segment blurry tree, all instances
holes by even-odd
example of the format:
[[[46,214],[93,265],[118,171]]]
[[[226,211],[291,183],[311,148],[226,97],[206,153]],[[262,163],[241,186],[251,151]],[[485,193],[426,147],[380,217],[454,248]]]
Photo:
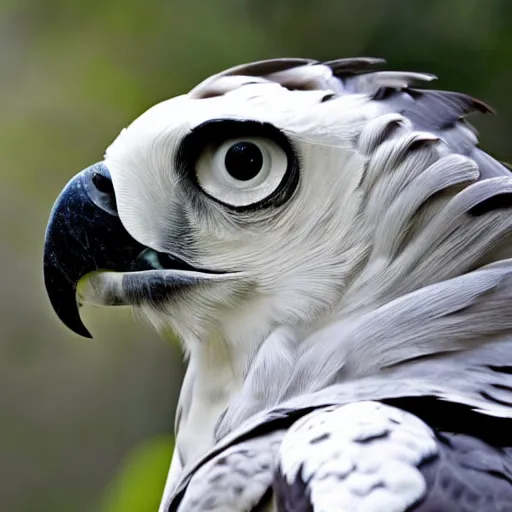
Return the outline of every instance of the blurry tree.
[[[322,59],[361,55],[384,57],[392,67],[437,73],[441,80],[435,87],[469,92],[496,107],[500,116],[475,118],[484,146],[500,158],[510,159],[512,58],[511,0],[216,0],[154,0],[150,3],[131,0],[90,0],[86,2],[58,0],[0,0],[0,232],[2,243],[0,258],[0,509],[11,512],[115,510],[148,494],[147,505],[157,503],[170,453],[168,441],[159,444],[172,429],[174,406],[182,371],[178,349],[155,335],[148,326],[138,325],[125,310],[84,311],[96,340],[80,340],[58,324],[46,301],[41,276],[42,239],[50,206],[69,176],[102,157],[104,150],[122,128],[152,104],[183,92],[210,74],[242,62],[278,56],[304,56]]]

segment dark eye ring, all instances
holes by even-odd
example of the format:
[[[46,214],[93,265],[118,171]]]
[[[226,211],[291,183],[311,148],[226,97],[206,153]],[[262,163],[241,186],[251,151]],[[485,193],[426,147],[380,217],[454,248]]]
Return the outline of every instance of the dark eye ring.
[[[271,139],[259,137],[240,137],[226,140],[219,144],[208,146],[197,161],[196,166],[196,174],[198,182],[205,192],[223,203],[235,206],[243,206],[257,203],[267,197],[271,196],[286,176],[288,165],[288,156],[281,146]]]

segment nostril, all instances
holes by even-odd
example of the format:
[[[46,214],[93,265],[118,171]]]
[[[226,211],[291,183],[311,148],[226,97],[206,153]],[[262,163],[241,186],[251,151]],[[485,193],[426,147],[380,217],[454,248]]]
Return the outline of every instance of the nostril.
[[[109,171],[103,163],[98,163],[83,171],[82,178],[82,183],[90,200],[100,208],[105,211],[114,216],[118,216],[115,191]]]
[[[92,175],[92,181],[94,185],[100,192],[112,195],[114,195],[114,191],[113,184],[111,179],[97,172]]]

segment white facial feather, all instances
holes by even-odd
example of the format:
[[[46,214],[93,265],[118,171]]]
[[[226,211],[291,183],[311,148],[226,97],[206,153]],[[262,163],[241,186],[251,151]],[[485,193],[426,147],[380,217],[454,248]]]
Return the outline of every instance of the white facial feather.
[[[353,150],[351,140],[356,136],[358,123],[354,123],[355,113],[345,115],[345,123],[330,109],[319,107],[318,102],[321,96],[318,92],[301,92],[293,94],[278,86],[265,84],[238,89],[221,97],[204,100],[190,100],[186,106],[182,97],[162,104],[150,110],[125,131],[107,152],[106,163],[112,173],[120,216],[126,228],[140,242],[163,252],[177,252],[171,242],[166,244],[165,237],[176,221],[172,219],[173,202],[183,203],[186,199],[180,196],[176,185],[179,179],[173,167],[176,148],[184,135],[194,125],[209,119],[234,117],[269,122],[283,130],[295,144],[301,163],[301,182],[293,200],[281,208],[241,214],[236,224],[217,204],[209,203],[210,211],[205,215],[190,208],[187,212],[193,232],[190,236],[200,244],[201,254],[191,264],[216,270],[233,269],[243,272],[246,281],[254,284],[254,299],[261,304],[262,298],[270,299],[269,309],[278,308],[274,319],[269,319],[267,330],[280,323],[311,321],[322,311],[331,307],[341,295],[344,277],[352,264],[342,260],[356,260],[362,248],[346,246],[342,241],[346,238],[357,214],[360,195],[356,190],[361,179],[364,160]],[[336,120],[339,133],[331,132],[331,126]]]

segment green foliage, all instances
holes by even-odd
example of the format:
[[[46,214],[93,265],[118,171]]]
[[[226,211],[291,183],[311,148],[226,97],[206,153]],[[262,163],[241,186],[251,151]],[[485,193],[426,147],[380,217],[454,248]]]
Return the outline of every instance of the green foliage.
[[[159,436],[137,445],[128,455],[115,478],[108,486],[104,500],[100,507],[100,512],[155,512],[158,508],[173,450],[174,444],[171,436]]]

